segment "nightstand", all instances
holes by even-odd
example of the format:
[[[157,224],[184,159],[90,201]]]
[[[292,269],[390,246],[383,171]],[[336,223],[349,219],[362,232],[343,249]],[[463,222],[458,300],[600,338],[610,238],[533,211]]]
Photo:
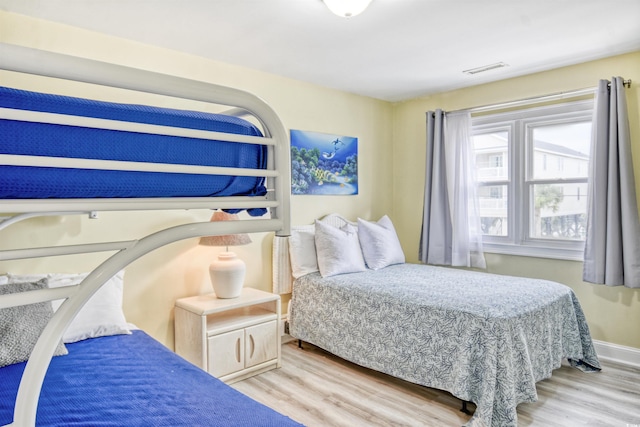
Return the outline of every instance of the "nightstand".
[[[185,359],[227,383],[231,383],[281,366],[281,339],[279,331],[281,307],[280,296],[251,288],[243,288],[242,293],[238,298],[228,299],[219,299],[213,294],[178,299],[175,304],[175,351]]]

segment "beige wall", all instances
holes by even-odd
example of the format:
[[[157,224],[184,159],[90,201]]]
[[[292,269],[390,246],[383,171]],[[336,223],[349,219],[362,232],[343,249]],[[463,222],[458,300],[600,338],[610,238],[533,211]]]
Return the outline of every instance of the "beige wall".
[[[598,80],[618,76],[633,80],[632,88],[626,90],[628,101],[632,140],[632,151],[638,200],[640,201],[640,52],[629,54],[550,71],[449,92],[396,104],[394,108],[393,129],[393,169],[394,173],[393,196],[393,216],[405,251],[410,261],[417,261],[422,207],[425,164],[425,112],[432,109],[455,110],[497,103],[596,86]],[[536,258],[487,254],[488,272],[547,279],[564,283],[574,290],[581,302],[594,338],[600,340],[640,349],[640,291],[621,287],[608,287],[592,285],[582,281],[582,263]]]
[[[176,75],[239,88],[257,95],[269,103],[280,116],[286,128],[347,135],[359,138],[359,196],[296,196],[292,198],[292,223],[297,224],[309,223],[315,218],[331,212],[338,212],[348,217],[376,218],[391,210],[391,118],[392,108],[390,104],[256,71],[102,35],[74,28],[0,11],[0,41]],[[208,265],[220,249],[197,246],[197,239],[190,239],[159,249],[136,262],[125,270],[125,313],[128,319],[168,346],[173,348],[173,303],[176,298],[209,292]],[[210,211],[174,211],[169,212],[101,213],[97,220],[80,217],[33,219],[3,231],[0,247],[35,246],[84,241],[95,241],[106,237],[118,240],[141,237],[162,227],[193,221],[209,220]],[[152,97],[134,95],[124,92],[0,71],[0,84],[26,89],[127,102],[144,102]],[[271,234],[255,234],[251,245],[236,248],[236,252],[246,261],[248,267],[247,286],[271,290]],[[100,255],[84,255],[72,259],[68,257],[0,263],[0,272],[77,272],[91,270],[101,259]]]

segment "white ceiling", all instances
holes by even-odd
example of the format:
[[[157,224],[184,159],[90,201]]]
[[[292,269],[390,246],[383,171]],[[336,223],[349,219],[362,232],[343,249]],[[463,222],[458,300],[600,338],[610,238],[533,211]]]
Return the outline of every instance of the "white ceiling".
[[[348,20],[332,15],[320,0],[0,0],[0,9],[66,24],[259,70],[383,100],[398,101],[625,53],[640,50],[640,0],[374,0],[364,13]],[[508,67],[470,76],[461,71],[503,61]]]

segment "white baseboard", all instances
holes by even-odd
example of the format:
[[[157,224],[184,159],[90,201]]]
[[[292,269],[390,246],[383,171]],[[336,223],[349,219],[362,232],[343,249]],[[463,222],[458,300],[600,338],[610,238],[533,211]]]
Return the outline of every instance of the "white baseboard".
[[[287,335],[286,331],[285,330],[285,325],[287,321],[287,320],[286,316],[282,316],[280,321],[279,330],[281,336],[283,336]]]
[[[602,359],[624,364],[639,368],[640,368],[640,349],[631,347],[628,347],[602,341],[593,340],[594,346],[599,358]]]
[[[294,338],[290,336],[286,331],[285,333],[285,324],[287,320],[287,316],[285,315],[281,317],[280,325],[279,329],[281,337],[281,344],[285,344],[295,339]]]

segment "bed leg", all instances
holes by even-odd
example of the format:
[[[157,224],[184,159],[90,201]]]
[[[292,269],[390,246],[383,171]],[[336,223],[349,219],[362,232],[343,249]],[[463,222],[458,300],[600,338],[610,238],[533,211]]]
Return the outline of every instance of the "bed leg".
[[[302,340],[298,339],[298,348],[303,349],[302,342]]]
[[[468,415],[471,415],[471,412],[468,410],[467,405],[468,401],[462,401],[462,407],[460,411]]]

